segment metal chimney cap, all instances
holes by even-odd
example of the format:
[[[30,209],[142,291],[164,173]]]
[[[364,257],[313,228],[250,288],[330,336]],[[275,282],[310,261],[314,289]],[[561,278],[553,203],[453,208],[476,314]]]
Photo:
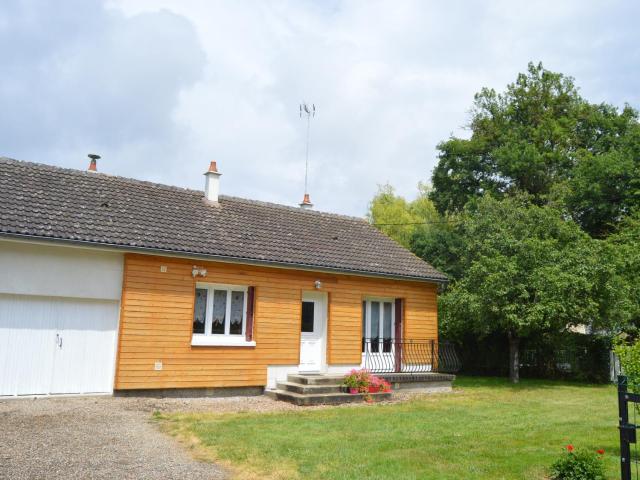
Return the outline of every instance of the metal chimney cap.
[[[88,157],[93,160],[96,160],[101,158],[101,156],[99,155],[90,153],[89,155],[88,153]]]

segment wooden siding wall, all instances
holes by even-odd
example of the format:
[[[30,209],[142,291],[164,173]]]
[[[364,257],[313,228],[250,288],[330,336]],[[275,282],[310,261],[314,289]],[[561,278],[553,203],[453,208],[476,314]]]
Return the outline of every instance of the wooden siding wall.
[[[405,300],[404,338],[437,338],[436,286],[432,284],[310,272],[215,262],[199,262],[166,257],[126,254],[125,262],[115,389],[182,388],[251,386],[266,385],[267,365],[297,365],[299,361],[301,301],[302,291],[313,291],[315,279],[323,282],[322,291],[329,293],[329,309],[327,359],[328,364],[360,364],[361,307],[362,299],[368,296],[401,297]],[[216,347],[191,346],[192,326],[196,281],[252,286],[256,287],[254,326],[255,347]],[[194,279],[190,273],[194,264],[207,269],[207,278]],[[155,361],[162,361],[163,370],[155,371]],[[161,266],[166,267],[167,272],[161,272]]]

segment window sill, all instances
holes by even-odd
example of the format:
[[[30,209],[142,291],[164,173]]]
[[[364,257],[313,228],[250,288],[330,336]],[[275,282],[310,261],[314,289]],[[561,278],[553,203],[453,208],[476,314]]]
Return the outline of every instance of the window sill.
[[[244,347],[256,347],[256,341],[246,341],[245,338],[226,338],[207,336],[198,336],[192,336],[191,346],[221,346]]]

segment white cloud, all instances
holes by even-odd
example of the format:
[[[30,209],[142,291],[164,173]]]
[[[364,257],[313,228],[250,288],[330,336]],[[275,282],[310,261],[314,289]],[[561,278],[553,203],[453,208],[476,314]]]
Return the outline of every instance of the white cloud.
[[[14,9],[0,8],[0,17],[10,18],[5,27],[0,30],[0,57],[11,60],[9,67],[11,74],[0,77],[0,100],[5,114],[0,119],[0,137],[4,155],[35,161],[85,169],[87,162],[86,153],[96,151],[104,156],[103,170],[125,175],[144,176],[151,170],[154,157],[164,166],[158,173],[158,179],[170,182],[170,173],[179,171],[176,156],[184,139],[185,130],[171,118],[179,103],[179,92],[196,81],[203,73],[205,58],[194,29],[188,20],[168,11],[143,13],[127,19],[118,9],[104,10],[99,2],[79,1],[61,3],[59,7],[47,2],[21,2]]]
[[[532,61],[542,60],[547,67],[575,76],[585,96],[594,101],[640,104],[635,82],[640,66],[640,45],[633,20],[639,11],[635,4],[574,2],[469,2],[375,1],[315,2],[307,1],[241,2],[165,0],[116,1],[106,6],[82,1],[43,13],[34,7],[27,13],[0,6],[0,40],[18,37],[20,44],[0,47],[0,54],[9,58],[17,75],[0,78],[0,98],[15,120],[0,123],[0,140],[14,157],[74,166],[87,151],[96,149],[104,155],[103,168],[114,173],[199,188],[208,160],[216,159],[223,174],[222,191],[229,194],[293,204],[301,200],[303,187],[305,123],[298,117],[298,103],[304,99],[316,104],[319,112],[312,123],[310,188],[312,199],[319,209],[361,215],[379,183],[390,181],[400,193],[411,196],[418,181],[427,179],[437,160],[435,146],[451,134],[463,135],[473,94],[484,86],[501,89]]]

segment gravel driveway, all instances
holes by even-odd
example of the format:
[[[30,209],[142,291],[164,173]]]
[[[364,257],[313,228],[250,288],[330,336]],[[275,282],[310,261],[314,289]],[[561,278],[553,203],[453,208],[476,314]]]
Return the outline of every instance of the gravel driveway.
[[[79,397],[0,400],[0,479],[144,479],[227,479],[227,475],[219,466],[194,460],[174,439],[160,432],[151,418],[153,412],[194,411],[221,412],[286,410],[298,408],[283,402],[277,402],[265,396],[253,397],[173,399],[94,397]]]

